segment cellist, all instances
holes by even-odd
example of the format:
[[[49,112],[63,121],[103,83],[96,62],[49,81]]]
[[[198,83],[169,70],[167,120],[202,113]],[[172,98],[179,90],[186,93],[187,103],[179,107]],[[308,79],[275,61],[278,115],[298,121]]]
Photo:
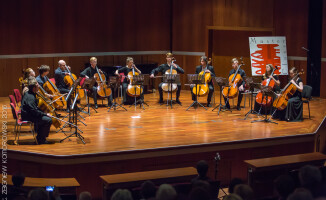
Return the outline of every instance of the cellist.
[[[172,53],[167,53],[166,56],[167,63],[163,64],[162,64],[156,68],[151,71],[151,73],[150,77],[153,78],[154,78],[154,75],[160,72],[163,74],[165,74],[166,71],[169,70],[171,65],[173,66],[173,70],[174,69],[178,72],[182,74],[184,74],[184,70],[181,67],[174,63],[172,65],[172,61],[174,57]],[[179,99],[180,94],[181,90],[181,83],[178,83],[177,85],[176,102],[176,103],[181,104],[180,100]],[[163,93],[162,84],[164,83],[160,83],[159,86],[159,93],[160,97],[159,102],[161,104],[163,104]]]
[[[66,62],[63,60],[59,60],[58,63],[58,67],[55,71],[55,76],[54,74],[55,82],[55,83],[58,89],[61,94],[65,94],[69,92],[69,88],[67,84],[64,81],[64,77],[67,75],[69,75],[68,71],[66,69]],[[69,65],[68,68],[70,68]]]
[[[90,66],[88,67],[80,73],[81,78],[82,77],[91,78],[95,78],[95,74],[97,73],[96,66],[97,68],[97,58],[95,57],[91,57],[90,60]],[[97,101],[97,86],[93,86],[92,93],[93,93],[94,105],[95,103],[95,108],[98,108]],[[112,93],[108,98],[108,106],[111,106],[112,102]],[[101,73],[105,74],[102,70],[98,69],[100,73]]]
[[[22,94],[24,95],[28,90],[28,78],[30,77],[34,77],[35,79],[35,73],[33,69],[32,68],[28,68],[24,70],[23,71],[23,75],[22,79],[23,79],[21,84],[22,88]]]
[[[123,73],[125,77],[122,84],[122,88],[123,104],[125,104],[126,105],[128,101],[127,100],[127,95],[126,95],[129,81],[127,77],[127,76],[132,70],[133,67],[137,73],[141,74],[141,71],[134,65],[134,61],[132,57],[127,57],[126,60],[126,66],[118,69],[118,70],[115,71],[115,75],[120,75],[118,74]],[[143,94],[139,97],[142,99],[143,99]]]
[[[49,114],[42,112],[38,107],[38,101],[36,97],[36,93],[39,89],[39,85],[35,78],[31,76],[28,80],[28,89],[29,89],[25,94],[22,99],[21,106],[21,112],[22,120],[32,121],[34,124],[34,128],[37,135],[36,137],[38,144],[51,144],[51,142],[46,141],[46,137],[48,137],[50,128],[52,123],[52,120]]]
[[[291,80],[290,83],[294,85],[296,88],[296,90],[292,97],[288,99],[287,105],[285,109],[283,110],[278,110],[276,116],[273,118],[280,118],[280,120],[282,120],[290,122],[302,121],[303,119],[303,103],[301,94],[303,90],[303,83],[302,79],[298,76],[298,69],[294,67],[292,67],[289,72],[289,76]],[[296,80],[292,79],[296,76],[297,76]],[[280,94],[277,95],[280,96]]]
[[[237,106],[237,110],[241,110],[241,107],[240,107],[243,95],[243,94],[245,87],[245,83],[244,79],[246,76],[246,74],[244,70],[240,68],[238,72],[242,78],[243,81],[238,85],[239,92]],[[237,58],[233,58],[231,61],[232,67],[233,68],[229,73],[229,77],[233,74],[235,74],[237,69],[239,65],[239,62]],[[225,96],[224,99],[226,103],[226,107],[229,109],[230,109],[230,105],[229,102]]]
[[[273,89],[275,91],[279,91],[280,82],[278,76],[275,74],[272,75],[273,70],[274,68],[272,64],[267,64],[266,67],[265,72],[262,77],[262,84],[265,80],[270,79],[270,83],[272,81],[275,82],[275,85]],[[257,102],[257,100],[256,99],[254,108],[260,115],[263,112],[265,112],[265,109],[262,109],[262,105],[259,104],[262,102]],[[271,107],[270,108],[266,108],[267,111],[270,111]],[[263,101],[265,97],[263,95],[262,99]],[[268,84],[270,85],[272,84]]]
[[[203,71],[205,71],[205,73],[210,73],[211,75],[211,77],[215,77],[215,74],[213,66],[209,65],[208,62],[208,58],[206,56],[202,56],[200,59],[200,63],[202,64],[196,67],[196,72],[194,73],[198,74]],[[212,107],[210,103],[211,101],[212,96],[214,91],[213,80],[212,78],[211,80],[208,84],[209,88],[209,90],[207,98],[207,107]],[[191,86],[190,89],[192,93],[192,100],[195,101],[196,99],[195,94],[193,92],[193,87],[195,86]]]
[[[50,67],[47,65],[42,65],[38,68],[39,74],[36,78],[36,79],[38,83],[39,87],[43,88],[44,83],[47,82],[48,79],[47,76],[48,75],[50,71]],[[53,98],[54,96],[45,92],[46,97],[49,98]]]

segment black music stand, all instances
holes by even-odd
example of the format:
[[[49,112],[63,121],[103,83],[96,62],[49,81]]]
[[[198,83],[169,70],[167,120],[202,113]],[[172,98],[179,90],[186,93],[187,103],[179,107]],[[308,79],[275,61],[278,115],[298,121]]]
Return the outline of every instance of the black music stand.
[[[78,138],[85,144],[84,138],[79,132],[83,133],[78,127],[78,114],[77,101],[78,97],[77,86],[80,82],[81,79],[80,78],[76,80],[72,87],[71,91],[74,91],[69,93],[67,97],[67,100],[70,100],[71,97],[71,100],[74,95],[75,99],[74,97],[73,102],[71,105],[69,114],[70,112],[72,115],[73,116],[69,116],[69,122],[75,125],[75,130],[69,135],[63,139],[59,141],[62,142],[67,139],[71,140],[70,139],[70,137],[74,137],[73,136]]]
[[[262,92],[264,97],[266,98],[266,103],[268,99],[268,96],[271,96],[272,97],[274,93],[273,92],[272,88],[269,86],[261,86],[261,92]],[[265,106],[265,118],[262,120],[255,120],[250,122],[253,123],[258,122],[262,122],[271,123],[278,124],[278,123],[273,121],[269,118],[267,118],[267,106]]]
[[[227,110],[231,112],[232,112],[228,107],[227,109],[226,105],[223,105],[222,102],[222,94],[223,96],[222,91],[224,86],[226,86],[227,80],[226,82],[226,78],[220,77],[214,77],[216,78],[212,80],[216,80],[215,81],[219,87],[220,91],[220,100],[219,105],[215,106],[217,107],[214,107],[212,111],[213,111],[218,108],[218,116],[220,112],[220,111],[224,111]]]
[[[257,88],[261,89],[261,84],[259,83],[254,83],[252,80],[252,78],[250,82],[249,76],[246,82],[249,84],[250,96],[250,97],[249,101],[251,109],[246,114],[244,119],[245,121],[250,114],[254,114],[261,115],[260,112],[255,111],[253,107],[254,102],[255,102],[253,97],[254,95],[254,89]]]
[[[128,110],[120,104],[116,102],[115,93],[116,95],[116,88],[117,90],[120,86],[121,78],[121,76],[110,76],[109,79],[109,85],[112,89],[113,86],[113,92],[112,96],[113,98],[113,102],[111,106],[108,111],[109,113],[112,108],[115,110],[119,109],[117,108],[122,108],[126,111]],[[119,96],[118,94],[118,96],[117,99]]]
[[[88,91],[92,91],[94,84],[95,86],[96,80],[93,78],[85,78],[84,82],[81,86],[82,90],[83,88],[85,92],[85,97],[87,102],[83,109],[81,110],[84,110],[87,106],[87,110],[86,115],[87,113],[90,117],[90,108],[91,108],[97,113],[98,113],[94,106],[90,105],[89,102],[89,98],[87,93],[87,89]]]
[[[145,76],[142,74],[140,74],[136,76],[133,76],[132,80],[131,85],[135,85],[134,86],[138,85],[140,86],[140,90],[142,91],[140,95],[140,99],[138,99],[138,101],[136,96],[134,96],[134,102],[130,107],[134,105],[136,110],[137,106],[138,103],[140,106],[140,108],[145,109],[144,104],[148,106],[149,106],[141,97],[144,92],[143,86],[145,81]],[[135,88],[134,93],[135,95],[136,93],[136,87],[133,88]]]
[[[204,76],[200,76],[199,74],[189,74],[187,75],[188,79],[188,83],[192,85],[196,85],[194,86],[196,89],[196,93],[198,92],[197,90],[197,86],[201,84],[205,84]],[[196,94],[195,95],[195,100],[193,102],[186,110],[187,111],[192,107],[194,107],[196,109],[198,105],[199,105],[205,109],[206,110],[207,110],[202,104],[198,102],[198,98]],[[192,88],[191,90],[191,95],[192,93]]]
[[[168,94],[171,94],[170,99],[167,98],[167,102],[166,106],[171,106],[171,110],[172,108],[172,104],[177,102],[172,99],[173,98],[173,94],[172,87],[173,89],[173,84],[180,84],[180,75],[178,74],[164,74],[163,77],[163,83],[164,83],[168,84],[169,88],[168,90]],[[181,105],[180,103],[177,104]]]

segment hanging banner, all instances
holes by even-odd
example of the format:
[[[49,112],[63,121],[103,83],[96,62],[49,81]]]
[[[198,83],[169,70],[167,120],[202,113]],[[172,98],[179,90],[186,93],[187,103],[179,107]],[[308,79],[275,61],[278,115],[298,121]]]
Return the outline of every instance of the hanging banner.
[[[274,74],[281,75],[288,75],[288,67],[287,56],[286,43],[286,39],[283,35],[283,37],[249,37],[250,54],[251,60],[251,66],[252,76],[259,76],[264,74],[266,69],[266,64],[271,64],[274,66],[278,66],[278,70],[274,70]]]

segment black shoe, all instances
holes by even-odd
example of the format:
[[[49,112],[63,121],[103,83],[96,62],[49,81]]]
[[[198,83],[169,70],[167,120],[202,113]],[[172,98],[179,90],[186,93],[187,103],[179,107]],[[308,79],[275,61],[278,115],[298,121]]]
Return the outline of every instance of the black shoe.
[[[159,104],[164,104],[163,100],[159,100]]]
[[[238,106],[235,108],[239,111],[242,109],[240,108],[242,107]]]
[[[178,98],[176,101],[176,103],[177,103],[181,105],[182,105],[182,104]]]
[[[95,109],[98,109],[98,105],[96,103],[95,105]]]
[[[225,107],[226,109],[230,109],[230,105],[228,103]]]
[[[209,103],[207,103],[207,107],[211,107],[213,106]]]

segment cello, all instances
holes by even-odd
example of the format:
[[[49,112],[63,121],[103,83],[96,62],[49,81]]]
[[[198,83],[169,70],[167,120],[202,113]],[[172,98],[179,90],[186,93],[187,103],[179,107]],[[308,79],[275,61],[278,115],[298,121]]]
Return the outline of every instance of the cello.
[[[165,92],[172,92],[170,91],[174,92],[177,88],[177,84],[176,83],[172,83],[172,86],[171,83],[163,83],[162,86],[162,90]],[[170,76],[171,77],[172,75],[176,75],[177,73],[177,72],[174,68],[173,70],[173,65],[176,60],[175,58],[172,58],[170,69],[168,69],[165,73],[165,74]]]
[[[129,72],[128,75],[127,75],[130,81],[130,83],[128,85],[127,90],[127,94],[132,97],[136,97],[140,96],[143,92],[143,90],[141,86],[142,85],[134,85],[132,84],[133,80],[134,77],[139,75],[139,73],[135,71],[134,64],[132,67],[132,71]]]
[[[193,94],[194,94],[200,97],[206,96],[209,92],[209,87],[208,83],[212,80],[211,73],[206,73],[205,71],[201,71],[198,75],[199,80],[200,79],[204,79],[205,81],[205,83],[203,84],[198,84],[197,87],[193,87]],[[206,68],[208,67],[208,66],[211,62],[211,58],[210,57],[207,63]]]
[[[256,96],[256,102],[262,106],[264,106],[262,107],[269,106],[267,107],[271,106],[272,102],[272,97],[270,96],[267,97],[267,102],[265,97],[264,99],[264,96],[262,92],[260,91]],[[268,78],[264,80],[261,85],[266,86],[272,87],[271,88],[272,90],[275,86],[275,82],[272,78]],[[273,76],[274,75],[274,71],[278,69],[278,68],[276,65],[275,68],[274,67],[270,76]]]
[[[274,107],[279,110],[283,110],[287,107],[288,101],[293,95],[296,92],[297,88],[294,84],[291,83],[292,80],[296,80],[297,79],[299,75],[304,74],[303,69],[302,72],[297,73],[289,82],[284,88],[283,88],[281,93],[273,103],[273,107]]]
[[[39,87],[45,90],[48,93],[54,96],[53,99],[53,104],[55,108],[63,108],[67,106],[67,103],[64,97],[65,96],[61,94],[56,86],[47,78],[49,77],[46,77],[47,81],[43,84],[43,88],[42,87]]]
[[[237,97],[239,92],[238,85],[242,80],[242,78],[240,74],[239,73],[239,69],[240,69],[242,65],[244,65],[243,61],[241,56],[241,63],[238,67],[235,73],[230,76],[229,79],[229,85],[228,87],[224,87],[222,93],[225,98],[233,99],[233,98]]]
[[[75,82],[77,78],[75,74],[72,74],[67,66],[65,64],[65,67],[66,69],[69,74],[70,75],[66,75],[64,78],[64,81],[66,84],[67,85],[71,88],[74,83]],[[84,97],[84,90],[80,88],[82,87],[79,85],[78,84],[77,88],[78,100],[79,100]]]
[[[97,94],[102,97],[106,97],[110,96],[112,92],[111,89],[112,88],[109,88],[105,82],[106,82],[106,78],[103,72],[100,73],[100,71],[96,65],[96,69],[97,73],[94,75],[97,83],[98,84],[97,89]]]
[[[48,113],[55,118],[52,118],[52,124],[55,128],[59,128],[61,126],[61,122],[57,119],[58,118],[56,112],[55,113],[55,108],[49,103],[47,101],[46,97],[43,95],[38,91],[36,94],[37,94],[38,102],[38,106],[43,112]]]

